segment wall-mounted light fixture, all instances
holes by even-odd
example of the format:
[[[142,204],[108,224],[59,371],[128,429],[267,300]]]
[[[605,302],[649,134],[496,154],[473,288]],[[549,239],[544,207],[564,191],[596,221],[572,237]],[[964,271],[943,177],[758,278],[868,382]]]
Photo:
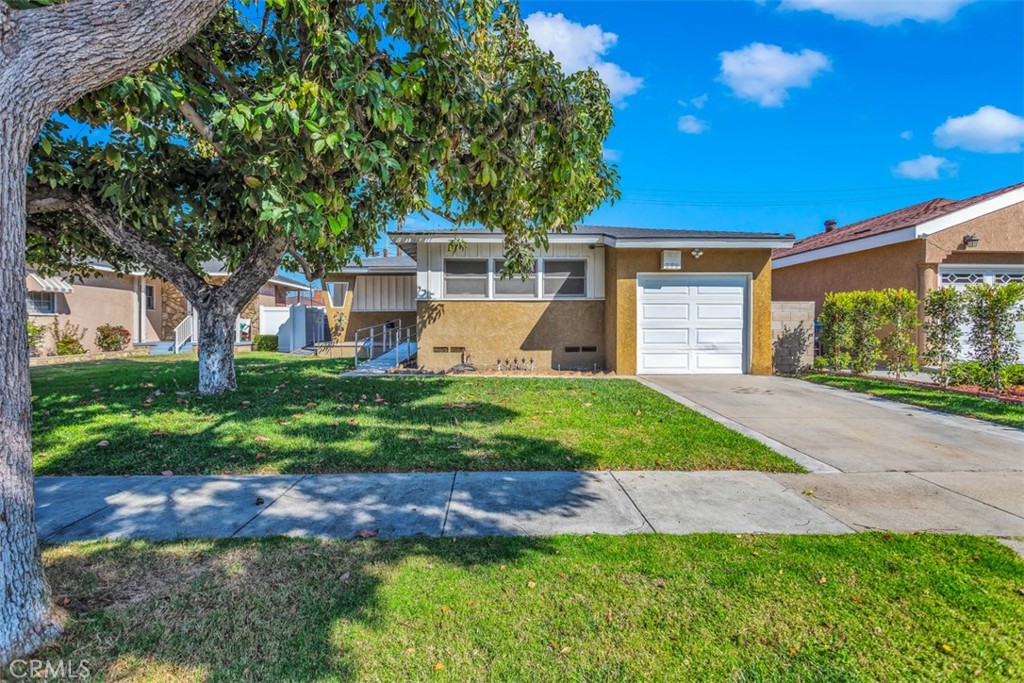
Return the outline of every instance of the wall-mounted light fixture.
[[[694,259],[698,259],[703,255],[703,251],[699,248],[695,248],[690,252]]]
[[[978,246],[980,241],[977,235],[973,234],[966,234],[963,239],[963,243],[964,247],[969,248],[974,248]]]

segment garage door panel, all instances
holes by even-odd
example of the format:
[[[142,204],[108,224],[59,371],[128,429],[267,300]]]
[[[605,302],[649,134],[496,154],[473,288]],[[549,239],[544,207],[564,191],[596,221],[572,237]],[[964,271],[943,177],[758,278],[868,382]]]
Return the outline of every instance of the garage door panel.
[[[689,328],[665,328],[663,329],[651,328],[641,330],[641,342],[644,344],[673,344],[681,346],[688,346],[690,339],[690,332]]]
[[[687,352],[679,353],[648,353],[645,357],[645,365],[648,370],[653,371],[661,370],[664,371],[673,370],[683,372],[689,370],[690,360],[690,354]]]
[[[703,346],[707,345],[724,346],[733,346],[738,349],[742,346],[743,336],[743,331],[741,327],[728,329],[720,328],[698,328],[696,331],[696,344]]]
[[[696,360],[695,369],[698,372],[712,372],[735,371],[736,368],[742,368],[742,353],[729,354],[696,352],[694,355]]]
[[[747,279],[740,276],[651,275],[638,277],[639,318],[637,322],[638,372],[657,374],[712,373],[739,373],[745,370]]]
[[[643,318],[646,320],[685,320],[689,319],[689,305],[685,304],[645,304],[643,307]]]
[[[696,307],[697,311],[696,319],[699,321],[733,321],[740,325],[743,323],[743,308],[742,303],[734,304],[710,304],[698,303]]]

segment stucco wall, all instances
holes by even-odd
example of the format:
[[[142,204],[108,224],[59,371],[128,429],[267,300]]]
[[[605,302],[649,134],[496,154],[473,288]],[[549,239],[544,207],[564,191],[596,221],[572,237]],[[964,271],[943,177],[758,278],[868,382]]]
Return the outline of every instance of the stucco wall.
[[[608,354],[608,366],[620,374],[635,374],[637,366],[636,330],[637,326],[637,273],[661,273],[661,249],[606,249],[606,311],[604,336]],[[770,266],[770,249],[706,249],[698,260],[687,252],[683,253],[683,267],[681,273],[748,273],[752,275],[751,302],[752,306],[750,364],[752,374],[772,374],[771,304],[772,294],[772,274]]]
[[[592,369],[596,363],[599,369],[605,367],[604,328],[604,300],[514,301],[418,301],[419,339],[418,366],[431,370],[444,370],[461,362],[462,352],[437,353],[435,347],[464,348],[468,361],[482,367],[490,367],[507,358],[534,359],[535,368]],[[597,352],[566,352],[566,346],[594,346]]]
[[[62,327],[66,320],[86,330],[82,342],[88,351],[99,351],[94,342],[97,327],[106,324],[123,327],[133,334],[133,341],[137,339],[138,327],[135,317],[138,313],[136,306],[136,278],[132,276],[119,277],[107,275],[79,282],[68,277],[67,282],[74,288],[73,293],[55,293],[56,314],[42,315],[30,315],[31,320],[49,327],[56,318]],[[144,280],[145,284],[153,285],[156,289],[156,310],[147,310],[143,319],[146,339],[152,341],[158,339],[162,309],[160,281]],[[41,351],[44,355],[53,350],[53,342],[49,332],[45,337]],[[43,288],[30,276],[26,281],[28,291],[43,291]],[[141,305],[145,305],[143,297]]]
[[[870,289],[898,288],[903,287],[918,292],[918,275],[917,264],[923,262],[925,242],[917,240],[860,252],[775,269],[773,273],[772,296],[777,301],[814,301],[816,315],[820,313],[825,293]]]

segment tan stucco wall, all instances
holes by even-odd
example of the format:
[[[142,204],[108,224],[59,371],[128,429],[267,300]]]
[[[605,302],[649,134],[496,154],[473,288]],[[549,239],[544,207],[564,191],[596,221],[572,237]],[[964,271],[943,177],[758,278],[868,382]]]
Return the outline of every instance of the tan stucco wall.
[[[948,259],[964,263],[1002,262],[984,260],[988,252],[1015,252],[1019,259],[1011,262],[1017,263],[1024,254],[1024,204],[1017,204],[933,234],[927,238],[927,249],[923,260],[930,263],[939,263]],[[962,246],[963,239],[966,234],[976,235],[979,239],[978,247],[968,249]]]
[[[444,370],[462,361],[461,352],[435,353],[434,347],[463,347],[469,363],[489,368],[506,359],[533,359],[536,369],[592,369],[596,363],[599,370],[605,366],[604,329],[604,300],[508,301],[419,301],[417,314],[419,326],[418,365],[429,370]],[[565,346],[594,346],[598,350],[593,353],[566,353]]]
[[[902,287],[918,291],[917,264],[923,262],[924,241],[912,241],[821,260],[775,269],[773,273],[773,298],[778,301],[815,301],[816,315],[820,313],[825,293],[870,289],[898,288]]]
[[[82,342],[88,351],[99,351],[94,342],[97,327],[106,324],[123,327],[133,334],[133,342],[136,338],[137,332],[135,300],[138,295],[135,290],[137,280],[131,276],[118,277],[112,275],[77,281],[70,277],[65,278],[75,291],[67,294],[55,293],[56,315],[31,315],[30,319],[38,323],[50,326],[56,317],[62,327],[66,320],[86,330]],[[153,342],[159,338],[162,310],[161,281],[145,280],[144,284],[153,285],[156,289],[156,310],[147,310],[144,318],[146,339]],[[29,276],[26,280],[28,291],[43,291],[42,287]],[[54,345],[48,333],[42,346],[42,354],[50,352]]]
[[[608,366],[620,374],[635,374],[637,365],[637,282],[637,273],[660,273],[661,249],[622,249],[608,248],[606,255],[606,307],[604,338],[608,353]],[[752,307],[750,363],[751,374],[772,374],[772,343],[771,320],[772,276],[770,265],[770,249],[705,249],[699,260],[684,251],[682,271],[670,271],[676,273],[749,273],[752,277],[751,303]]]

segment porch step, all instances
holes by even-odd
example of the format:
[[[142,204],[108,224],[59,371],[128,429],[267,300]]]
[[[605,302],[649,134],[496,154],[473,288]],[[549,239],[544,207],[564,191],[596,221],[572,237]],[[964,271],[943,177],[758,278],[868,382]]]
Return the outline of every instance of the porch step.
[[[173,341],[164,341],[145,345],[149,348],[149,355],[168,355],[173,353]],[[179,353],[190,353],[193,348],[192,342],[186,342],[181,348]]]

